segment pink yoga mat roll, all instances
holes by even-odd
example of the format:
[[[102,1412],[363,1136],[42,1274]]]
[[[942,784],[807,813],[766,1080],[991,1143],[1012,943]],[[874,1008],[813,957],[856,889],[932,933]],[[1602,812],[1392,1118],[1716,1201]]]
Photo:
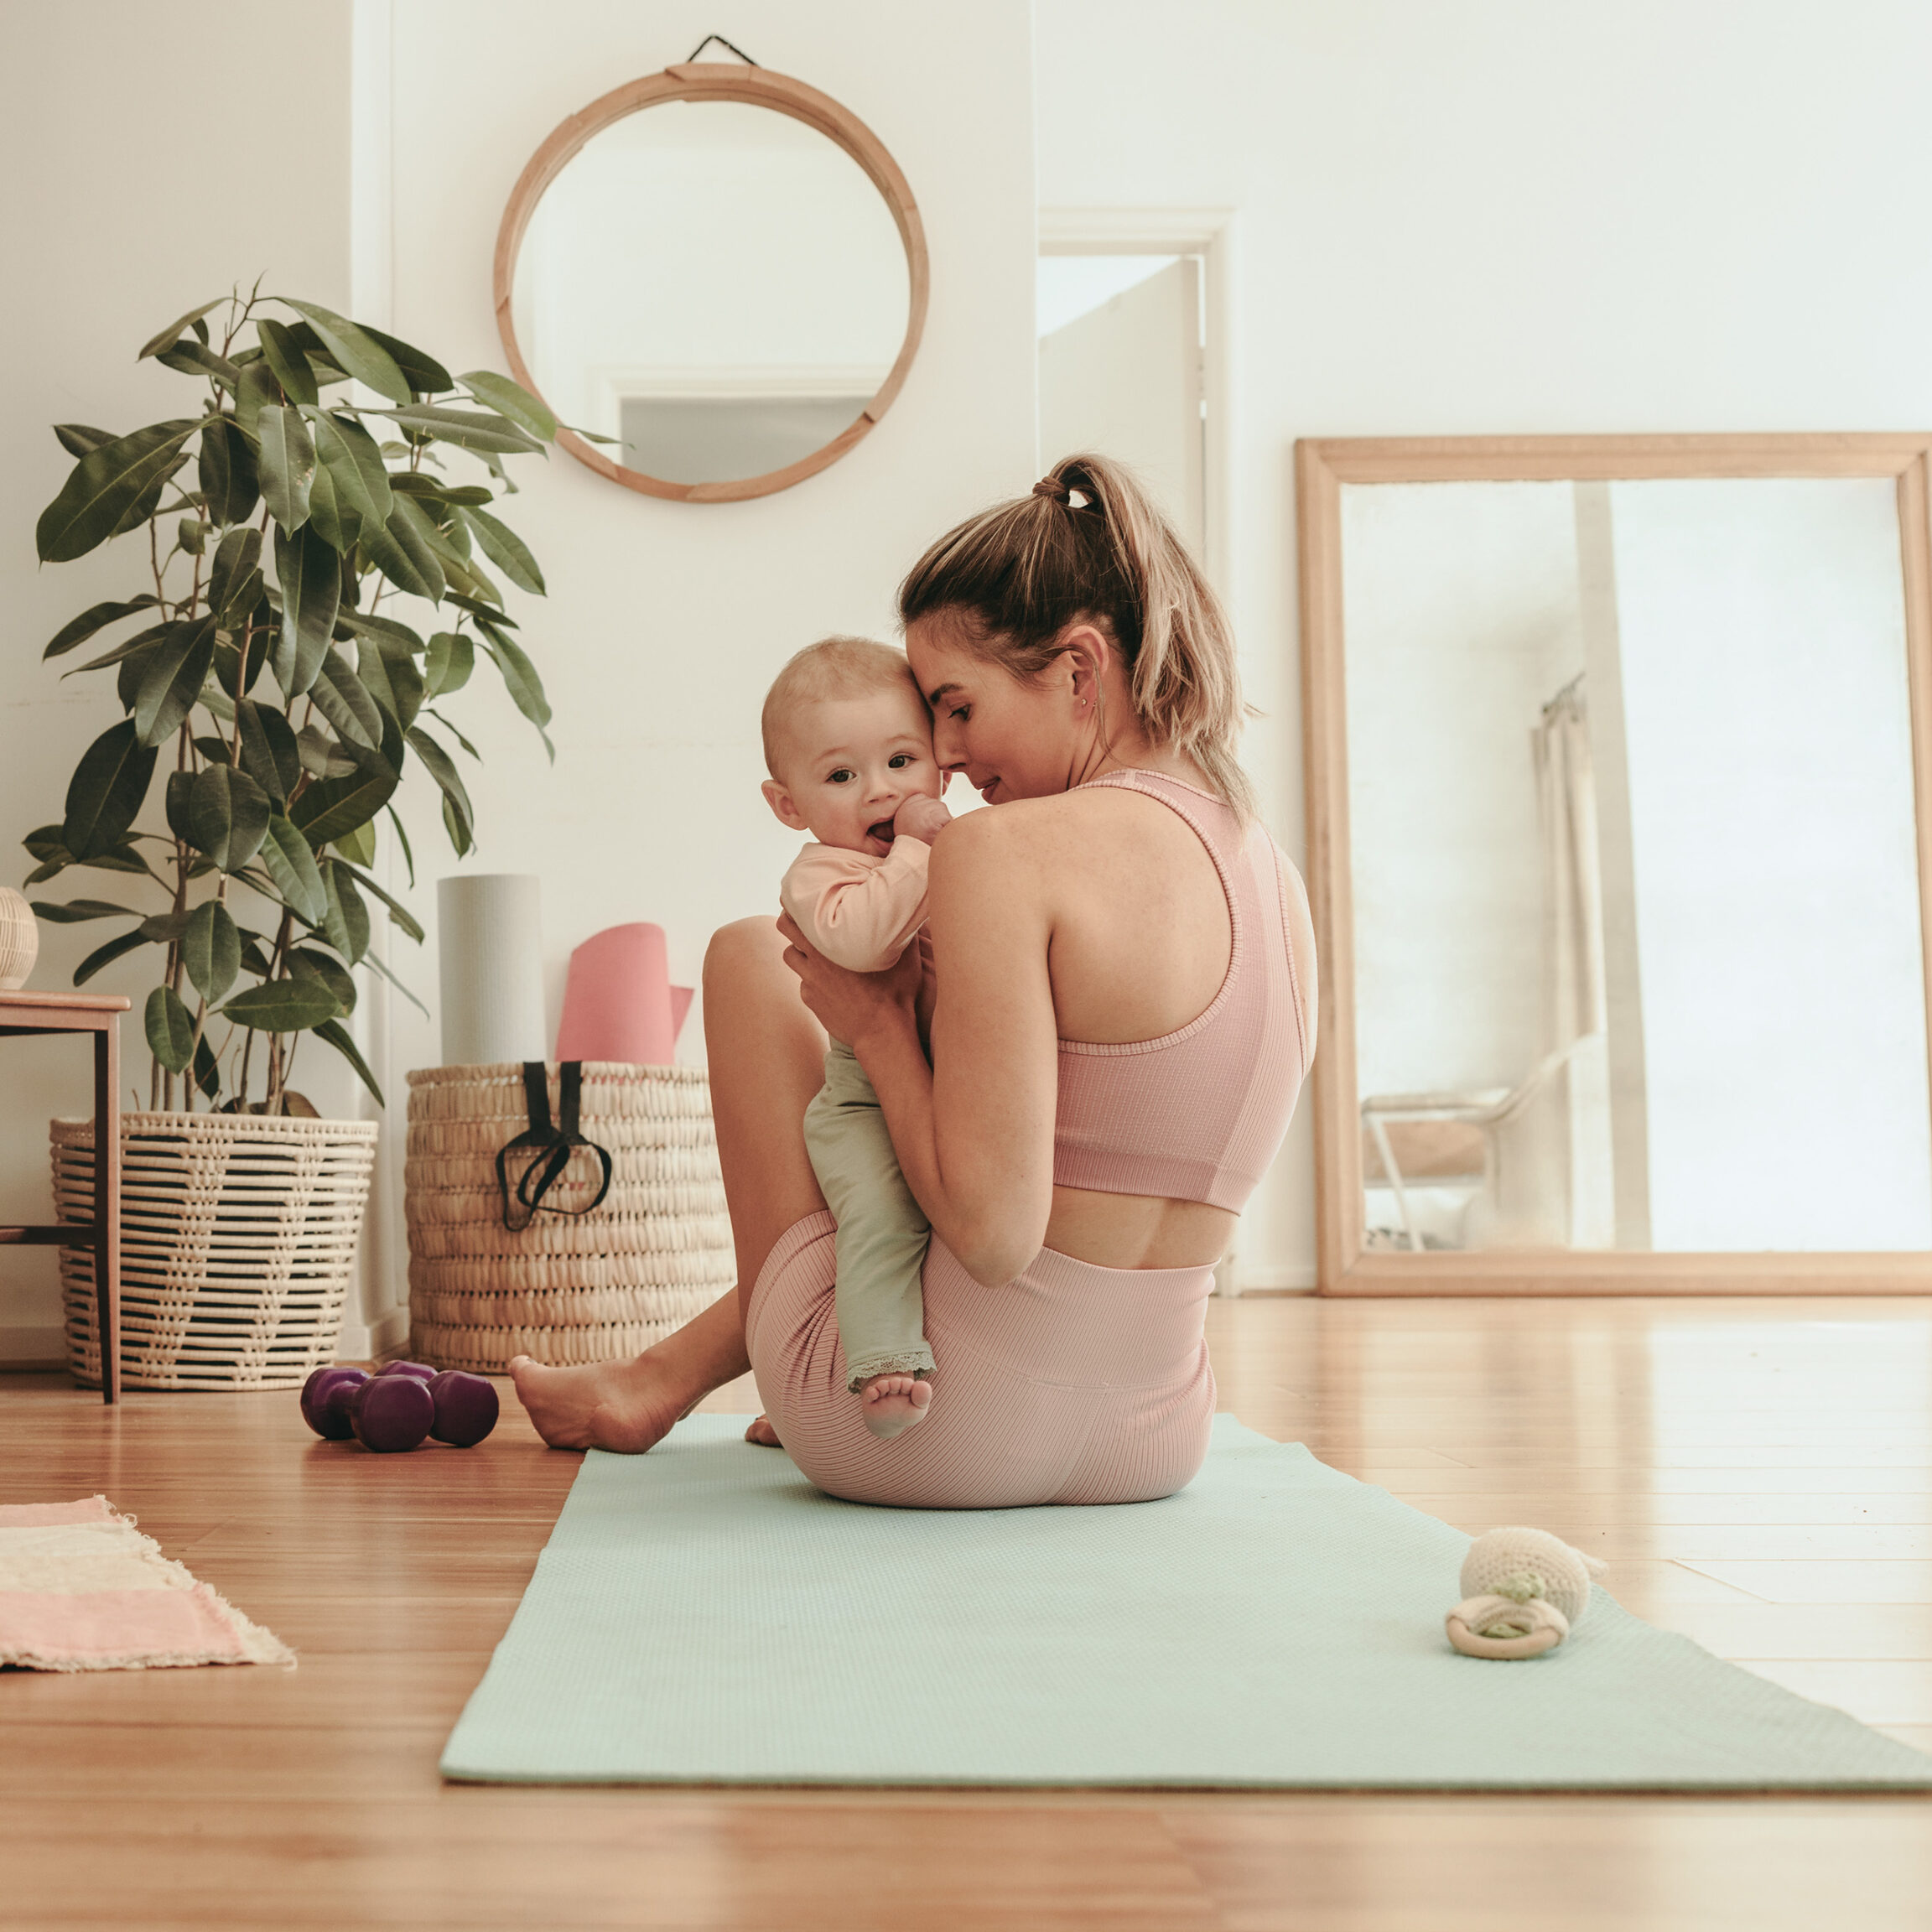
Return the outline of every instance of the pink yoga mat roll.
[[[676,1042],[693,998],[693,989],[670,984],[665,933],[658,925],[641,922],[607,929],[576,947],[571,957],[556,1049],[557,1060],[605,1061],[641,1065],[673,1065]]]

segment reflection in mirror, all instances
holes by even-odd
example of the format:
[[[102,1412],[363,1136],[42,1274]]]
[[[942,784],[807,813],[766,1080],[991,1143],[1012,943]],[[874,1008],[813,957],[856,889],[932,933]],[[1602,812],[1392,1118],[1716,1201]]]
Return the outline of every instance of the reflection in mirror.
[[[1366,1240],[1370,1249],[1547,1248],[1673,1251],[1895,1251],[1932,1249],[1932,1132],[1898,508],[1890,479],[1344,484],[1342,503],[1348,795]]]
[[[779,470],[824,447],[855,421],[886,379],[907,333],[911,290],[906,249],[891,208],[857,162],[826,134],[773,109],[727,101],[669,101],[626,116],[589,139],[544,191],[522,237],[512,296],[517,340],[539,390],[561,420],[618,439],[617,462],[647,476],[679,484],[737,481]]]

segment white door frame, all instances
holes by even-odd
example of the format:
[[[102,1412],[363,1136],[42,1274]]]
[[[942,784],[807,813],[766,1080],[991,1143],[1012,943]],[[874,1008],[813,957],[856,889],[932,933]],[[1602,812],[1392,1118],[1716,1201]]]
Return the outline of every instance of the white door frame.
[[[1233,523],[1232,480],[1233,310],[1235,216],[1229,208],[1042,208],[1036,217],[1038,255],[1194,255],[1202,258],[1205,308],[1203,505],[1207,554],[1202,560],[1211,582],[1225,600],[1232,590]]]

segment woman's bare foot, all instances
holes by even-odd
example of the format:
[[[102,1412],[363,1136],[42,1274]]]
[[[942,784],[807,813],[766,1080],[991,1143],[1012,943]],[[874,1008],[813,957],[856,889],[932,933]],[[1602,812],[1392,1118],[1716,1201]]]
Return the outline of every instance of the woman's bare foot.
[[[647,1353],[628,1361],[570,1367],[544,1366],[525,1354],[513,1358],[508,1367],[518,1395],[539,1435],[551,1446],[571,1449],[595,1448],[621,1453],[643,1453],[664,1436],[686,1410],[662,1368]]]
[[[746,1431],[745,1439],[749,1444],[781,1449],[782,1445],[772,1425],[766,1415],[761,1414],[754,1420]]]
[[[926,1419],[932,1397],[931,1383],[903,1373],[876,1375],[864,1381],[859,1391],[865,1426],[875,1436],[889,1441]]]

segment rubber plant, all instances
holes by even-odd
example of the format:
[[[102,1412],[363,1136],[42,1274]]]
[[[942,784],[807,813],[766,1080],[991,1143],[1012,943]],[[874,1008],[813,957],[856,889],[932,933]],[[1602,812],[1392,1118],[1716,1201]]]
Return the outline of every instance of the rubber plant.
[[[414,940],[423,935],[408,908],[371,875],[378,818],[387,814],[413,885],[413,858],[392,799],[413,758],[441,790],[444,824],[459,856],[474,845],[472,808],[453,754],[477,754],[443,709],[484,657],[541,735],[551,711],[489,566],[521,590],[542,595],[544,579],[528,548],[489,507],[510,482],[504,459],[545,450],[558,426],[542,402],[501,374],[480,370],[455,379],[429,355],[310,302],[236,293],[181,316],[139,351],[204,388],[192,412],[122,434],[70,423],[54,432],[77,464],[37,526],[41,560],[69,562],[121,537],[143,554],[142,587],[125,599],[95,604],[61,628],[43,655],[55,660],[123,624],[138,627],[66,674],[112,673],[125,716],[87,746],[68,787],[63,818],[29,834],[29,888],[76,867],[117,875],[122,897],[35,903],[44,921],[127,922],[75,969],[77,987],[126,953],[159,948],[159,976],[143,1007],[155,1109],[314,1114],[290,1082],[297,1045],[310,1033],[345,1057],[381,1103],[381,1091],[346,1027],[361,963],[392,977],[371,946],[371,901]],[[397,612],[430,610],[422,631]]]

